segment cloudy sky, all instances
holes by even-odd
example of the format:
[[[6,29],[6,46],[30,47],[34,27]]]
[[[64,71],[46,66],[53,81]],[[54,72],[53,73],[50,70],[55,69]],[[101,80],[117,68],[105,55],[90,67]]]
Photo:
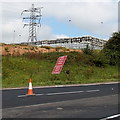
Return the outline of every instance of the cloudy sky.
[[[2,24],[0,25],[2,32],[1,30],[2,36],[2,42],[5,43],[15,43],[26,42],[28,41],[29,29],[28,27],[23,28],[23,25],[22,18],[28,15],[24,14],[21,17],[21,12],[26,9],[30,9],[32,4],[34,4],[36,8],[37,7],[43,7],[42,11],[41,28],[37,28],[37,40],[47,40],[59,38],[74,37],[79,37],[88,35],[91,36],[99,38],[108,40],[112,33],[118,31],[118,0],[73,0],[61,0],[11,0],[0,0],[0,19],[1,17],[0,21]]]

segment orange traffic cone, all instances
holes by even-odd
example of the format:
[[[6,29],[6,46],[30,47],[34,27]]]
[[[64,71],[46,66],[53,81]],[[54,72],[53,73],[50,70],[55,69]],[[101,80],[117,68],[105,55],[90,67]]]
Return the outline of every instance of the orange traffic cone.
[[[33,93],[32,84],[32,79],[30,77],[29,83],[28,94],[26,95],[36,95]]]

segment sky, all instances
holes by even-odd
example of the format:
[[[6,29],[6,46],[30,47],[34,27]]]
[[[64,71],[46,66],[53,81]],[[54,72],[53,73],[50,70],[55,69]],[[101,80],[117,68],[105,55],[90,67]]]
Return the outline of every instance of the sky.
[[[1,22],[0,27],[1,28],[0,32],[2,43],[15,43],[26,42],[28,41],[29,33],[29,27],[27,27],[23,28],[24,21],[23,23],[21,18],[29,16],[26,14],[21,15],[22,11],[26,9],[30,9],[32,4],[34,4],[36,8],[37,7],[43,7],[42,12],[41,25],[42,26],[37,28],[37,40],[52,40],[60,38],[76,37],[89,36],[97,37],[98,38],[108,40],[112,34],[113,32],[117,32],[118,30],[118,0],[66,0],[14,0],[0,0],[0,24]]]

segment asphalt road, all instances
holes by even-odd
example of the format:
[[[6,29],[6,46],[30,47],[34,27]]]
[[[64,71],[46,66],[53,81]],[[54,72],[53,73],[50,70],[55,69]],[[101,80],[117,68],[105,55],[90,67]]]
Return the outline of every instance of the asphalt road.
[[[120,84],[119,83],[115,83],[113,84],[108,84],[88,85],[73,86],[65,87],[61,87],[41,88],[35,88],[34,90],[35,96],[23,96],[26,95],[28,89],[21,89],[3,90],[2,93],[2,98],[3,118],[93,118],[102,119],[111,116],[115,116],[117,119],[120,113],[118,108],[119,104],[118,97],[119,91],[118,89]]]

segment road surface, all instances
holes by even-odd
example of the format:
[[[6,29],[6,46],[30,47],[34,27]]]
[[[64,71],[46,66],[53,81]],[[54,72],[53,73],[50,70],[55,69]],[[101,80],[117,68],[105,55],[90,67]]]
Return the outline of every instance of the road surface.
[[[21,89],[3,90],[2,92],[3,98],[2,96],[3,112],[3,118],[94,118],[98,120],[104,120],[107,118],[114,118],[118,119],[120,115],[118,107],[119,105],[118,94],[119,96],[119,91],[118,89],[120,84],[118,83],[111,83],[109,84],[101,84],[85,85],[73,86],[59,87],[39,88],[34,88],[34,93],[37,95],[33,96],[27,96],[26,97],[27,89]]]

